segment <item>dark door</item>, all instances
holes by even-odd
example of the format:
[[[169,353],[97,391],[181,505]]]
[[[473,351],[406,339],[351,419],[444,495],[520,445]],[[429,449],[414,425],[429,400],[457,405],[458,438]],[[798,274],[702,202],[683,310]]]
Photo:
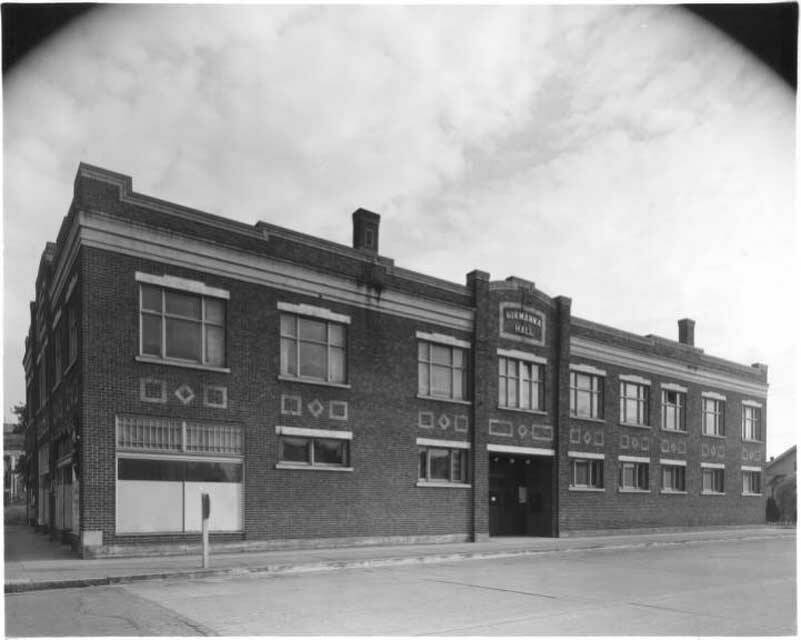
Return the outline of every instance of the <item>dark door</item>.
[[[526,535],[526,504],[528,500],[528,489],[522,465],[515,458],[505,456],[501,457],[495,456],[490,458],[490,480],[489,484],[490,502],[490,535],[496,536],[509,535]]]
[[[549,458],[529,456],[517,456],[505,454],[490,454],[489,475],[489,532],[491,536],[552,536],[551,485],[552,462]]]

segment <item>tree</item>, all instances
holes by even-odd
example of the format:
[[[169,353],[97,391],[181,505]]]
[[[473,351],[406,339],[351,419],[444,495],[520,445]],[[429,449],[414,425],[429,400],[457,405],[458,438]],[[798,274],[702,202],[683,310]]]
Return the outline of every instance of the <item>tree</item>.
[[[785,522],[796,522],[796,475],[792,474],[782,480],[777,487],[775,491],[776,499],[781,515],[781,520]]]
[[[781,514],[778,506],[775,499],[772,496],[768,498],[766,506],[766,522],[777,522],[780,520]]]
[[[17,417],[17,423],[14,428],[14,433],[24,433],[28,425],[27,408],[25,404],[18,404],[13,406],[12,411]]]

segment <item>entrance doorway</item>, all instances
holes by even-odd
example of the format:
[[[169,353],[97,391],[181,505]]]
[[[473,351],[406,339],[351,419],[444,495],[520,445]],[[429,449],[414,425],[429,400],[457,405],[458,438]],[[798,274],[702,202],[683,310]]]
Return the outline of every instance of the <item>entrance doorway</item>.
[[[489,463],[489,532],[491,536],[552,536],[552,458],[541,456],[530,456],[491,452]]]

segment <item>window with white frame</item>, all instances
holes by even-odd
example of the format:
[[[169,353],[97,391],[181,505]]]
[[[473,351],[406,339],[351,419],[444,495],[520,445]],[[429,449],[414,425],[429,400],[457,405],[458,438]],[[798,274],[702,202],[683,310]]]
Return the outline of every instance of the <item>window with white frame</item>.
[[[225,366],[225,333],[226,303],[224,299],[175,290],[149,284],[140,284],[140,314],[141,318],[140,353],[144,356],[150,356],[165,360],[188,362],[220,367]]]
[[[279,463],[288,463],[292,465],[315,467],[349,467],[350,443],[349,439],[329,438],[321,436],[281,435],[279,439]]]
[[[662,488],[663,492],[686,492],[686,470],[685,466],[681,465],[661,464],[662,478]]]
[[[347,380],[347,330],[345,324],[323,319],[309,317],[288,313],[281,313],[281,375],[336,384],[345,384]]]
[[[463,448],[453,448],[441,446],[418,445],[418,479],[422,482],[467,484],[468,450]]]
[[[702,494],[724,494],[724,468],[714,468],[702,467]]]
[[[761,407],[750,405],[743,405],[742,420],[742,436],[743,440],[761,441]]]
[[[544,407],[544,366],[537,363],[505,357],[499,357],[499,407],[542,411]]]
[[[686,432],[686,393],[676,390],[666,389],[662,389],[662,427],[664,430]]]
[[[742,470],[742,493],[745,495],[761,495],[761,471],[755,470]]]
[[[644,426],[649,424],[649,397],[650,387],[647,385],[621,380],[620,385],[620,421],[623,423],[634,424]]]
[[[604,485],[604,463],[603,459],[595,459],[573,458],[570,461],[570,488],[587,489],[603,489]]]
[[[619,486],[621,490],[630,491],[649,491],[649,462],[641,461],[620,461],[619,466]]]
[[[418,395],[458,400],[467,400],[467,350],[464,348],[420,340],[418,344]]]
[[[603,401],[602,397],[603,377],[593,374],[576,371],[570,371],[570,411],[572,416],[600,419],[603,417]]]
[[[721,399],[709,397],[702,397],[702,433],[705,435],[712,435],[721,436],[725,435],[725,401]]]

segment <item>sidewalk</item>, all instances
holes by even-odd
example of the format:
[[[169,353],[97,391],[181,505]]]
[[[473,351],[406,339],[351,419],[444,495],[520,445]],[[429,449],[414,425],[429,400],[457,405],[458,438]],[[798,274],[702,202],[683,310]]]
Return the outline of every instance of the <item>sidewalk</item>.
[[[631,548],[721,541],[795,538],[795,530],[764,526],[751,528],[694,530],[677,532],[559,538],[493,538],[485,542],[337,548],[215,554],[211,546],[210,569],[202,569],[200,555],[138,558],[78,559],[65,547],[49,542],[47,538],[26,526],[7,525],[5,529],[5,593],[46,589],[89,586],[157,579],[208,577],[212,576],[319,571],[509,557],[547,553],[589,550]]]

